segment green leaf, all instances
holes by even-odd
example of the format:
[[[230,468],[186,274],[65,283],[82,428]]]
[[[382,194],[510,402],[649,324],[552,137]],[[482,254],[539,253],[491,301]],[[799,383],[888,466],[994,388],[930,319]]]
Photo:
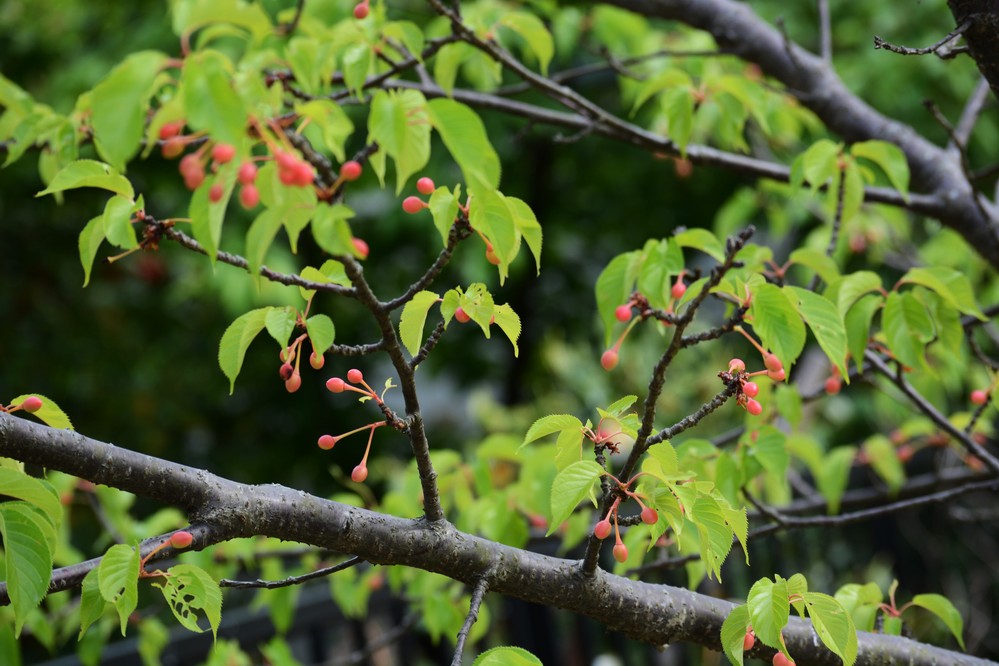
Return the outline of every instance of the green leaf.
[[[288,347],[289,339],[295,327],[297,320],[297,312],[293,307],[289,306],[283,307],[275,307],[269,308],[265,318],[265,326],[269,335],[283,348]]]
[[[707,495],[700,495],[690,509],[689,519],[696,525],[700,538],[702,559],[707,567],[709,577],[713,573],[716,580],[721,581],[720,568],[731,549],[733,536],[733,530],[729,526],[717,500]]]
[[[248,346],[264,327],[270,308],[266,307],[253,310],[242,315],[232,322],[222,336],[219,349],[219,365],[224,373],[230,380],[230,396],[233,392],[235,380],[239,373]]]
[[[138,580],[140,557],[136,549],[123,544],[116,544],[106,552],[99,566],[98,580],[100,593],[105,600],[115,606],[119,616],[121,633],[125,635],[127,620],[136,607],[138,600]]]
[[[318,99],[305,102],[298,102],[295,106],[296,113],[304,119],[310,120],[314,126],[318,127],[321,133],[325,147],[342,163],[346,160],[345,147],[346,142],[354,130],[354,124],[340,106],[327,99]]]
[[[506,646],[489,649],[478,656],[471,666],[543,666],[541,661],[531,653],[519,647],[513,647]]]
[[[677,87],[668,89],[660,95],[660,101],[666,121],[666,127],[670,138],[680,147],[682,157],[686,156],[686,148],[694,129],[694,116],[695,110],[693,97],[690,89]]]
[[[897,492],[905,482],[906,477],[903,465],[900,461],[894,447],[888,438],[882,435],[875,435],[864,441],[863,450],[876,474],[888,485],[891,494]]]
[[[725,251],[724,246],[713,233],[705,229],[693,228],[676,234],[673,240],[682,247],[687,247],[699,250],[705,253],[720,262],[724,262],[725,258]]]
[[[157,51],[142,51],[130,55],[110,72],[94,89],[91,95],[91,115],[90,120],[94,133],[94,142],[99,156],[119,171],[125,171],[127,161],[137,153],[143,134],[149,100],[155,89],[154,81],[167,56]]]
[[[851,274],[846,275],[830,284],[823,295],[836,304],[841,314],[845,316],[846,313],[860,297],[869,292],[882,290],[882,284],[881,279],[877,274],[870,271],[859,271]]]
[[[508,338],[514,349],[514,355],[518,357],[519,351],[517,343],[521,332],[521,322],[519,317],[510,305],[506,304],[501,304],[495,306],[493,311],[496,323]]]
[[[436,228],[442,237],[443,245],[447,246],[451,228],[458,213],[461,188],[460,184],[455,187],[453,192],[446,187],[439,187],[431,194],[428,204]]]
[[[235,185],[235,171],[230,169],[216,177],[222,180],[223,188],[223,198],[216,202],[210,201],[209,194],[212,183],[212,179],[207,179],[197,188],[192,196],[189,208],[189,216],[191,220],[191,229],[195,238],[205,250],[211,265],[215,266],[226,209]]]
[[[557,530],[562,523],[566,520],[576,507],[590,492],[595,481],[604,473],[604,469],[598,464],[591,460],[583,460],[573,463],[557,474],[552,483],[551,494],[551,520],[548,535]]]
[[[222,596],[218,583],[202,568],[189,564],[179,564],[170,568],[165,582],[161,585],[157,585],[161,590],[177,620],[186,628],[194,632],[204,631],[198,624],[198,611],[202,611],[216,637],[221,617]]]
[[[772,284],[762,283],[755,288],[749,313],[754,331],[759,337],[764,348],[767,348],[781,360],[788,371],[803,350],[806,336],[805,326],[797,309],[788,296],[788,292]]]
[[[870,294],[863,297],[846,313],[845,326],[847,333],[848,349],[858,369],[863,366],[864,355],[870,336],[871,323],[874,315],[883,305],[884,299],[880,294]]]
[[[626,303],[631,294],[635,281],[641,257],[641,253],[634,251],[616,256],[601,272],[596,281],[595,290],[597,306],[605,331],[605,345],[610,345],[614,328],[616,324],[615,311],[618,306]]]
[[[105,236],[110,243],[124,249],[131,249],[138,246],[135,231],[131,222],[131,217],[136,205],[129,199],[120,195],[116,195],[109,199],[104,210],[102,221]]]
[[[758,430],[756,439],[752,444],[749,450],[752,455],[765,469],[778,476],[783,477],[786,473],[790,458],[787,452],[786,435],[773,426],[763,426]]]
[[[95,187],[107,190],[133,200],[134,196],[134,191],[130,182],[112,167],[102,162],[91,160],[76,160],[63,167],[52,179],[47,188],[37,193],[36,197],[83,187]]]
[[[963,620],[960,614],[951,602],[944,596],[937,594],[918,594],[911,600],[910,605],[924,608],[940,618],[955,637],[963,650],[966,649],[963,639]]]
[[[275,30],[265,9],[259,5],[246,3],[241,0],[212,0],[208,2],[176,2],[171,4],[172,26],[176,35],[189,34],[204,26],[219,23],[230,24],[244,29],[251,34],[255,43],[259,43],[273,34]]]
[[[919,284],[935,292],[952,306],[964,314],[972,315],[983,321],[987,319],[976,303],[970,283],[965,275],[951,268],[940,266],[912,268],[899,280],[899,284]]]
[[[776,648],[781,645],[780,632],[788,623],[790,610],[789,597],[786,581],[778,577],[777,584],[767,578],[760,579],[751,587],[747,600],[750,617],[750,622],[759,640],[770,647]]]
[[[342,63],[344,82],[349,90],[356,96],[360,97],[363,86],[370,70],[373,57],[371,46],[365,43],[358,43],[348,48],[343,56]]]
[[[335,327],[330,317],[324,314],[316,314],[306,320],[306,329],[312,345],[314,352],[319,355],[324,354],[332,345],[335,339]]]
[[[103,215],[92,218],[86,225],[79,235],[78,243],[80,259],[85,275],[83,286],[86,287],[88,285],[94,261],[101,244],[105,240]]]
[[[517,231],[527,244],[534,258],[538,274],[540,274],[540,264],[542,244],[542,231],[534,213],[526,202],[514,197],[505,197],[505,202],[510,210]]]
[[[862,157],[875,163],[885,174],[893,186],[907,199],[907,195],[910,176],[908,165],[904,154],[900,148],[894,144],[878,140],[870,140],[853,144],[849,150],[854,157]]]
[[[260,270],[264,263],[266,255],[278,232],[284,224],[284,218],[288,211],[284,208],[266,208],[255,218],[246,235],[246,249],[248,269],[254,283],[259,287],[261,279]]]
[[[99,569],[94,567],[84,578],[82,582],[82,591],[80,605],[80,615],[81,629],[77,640],[82,639],[90,625],[102,617],[107,605],[99,589]]]
[[[312,233],[318,245],[325,251],[333,255],[352,255],[354,251],[352,240],[353,236],[347,220],[354,216],[354,211],[343,204],[336,204],[332,206],[321,205],[317,207],[311,223]]]
[[[856,453],[856,448],[851,446],[835,448],[827,454],[817,479],[817,485],[820,492],[827,502],[829,514],[839,513],[840,501],[848,483],[850,470]]]
[[[426,291],[419,291],[413,297],[404,307],[400,319],[399,328],[401,341],[411,356],[416,356],[422,346],[425,323],[429,309],[440,300],[440,296],[434,292]]]
[[[434,58],[434,78],[447,96],[452,96],[455,83],[461,65],[472,57],[474,50],[469,44],[460,42],[446,44],[439,50]]]
[[[725,521],[740,544],[744,553],[746,564],[749,565],[748,544],[748,517],[745,508],[734,508],[727,506],[723,502],[719,502],[719,506],[725,519]]]
[[[524,440],[520,446],[522,447],[541,438],[560,431],[569,430],[581,433],[583,426],[582,422],[574,416],[565,414],[555,414],[540,418],[534,422],[525,435]]]
[[[247,114],[242,101],[233,86],[235,75],[234,68],[228,57],[219,51],[205,50],[190,55],[184,59],[181,81],[188,126],[194,130],[206,130],[213,140],[238,146],[246,136]]]
[[[519,238],[512,214],[502,194],[493,190],[474,190],[469,205],[469,219],[472,227],[482,233],[489,239],[500,262],[498,267],[501,285],[505,281],[510,263],[516,255],[519,245]]]
[[[554,55],[554,41],[548,30],[539,18],[527,12],[509,12],[504,15],[498,24],[513,31],[522,37],[537,59],[542,74],[547,75],[548,67]]]
[[[813,627],[823,644],[842,659],[844,666],[852,666],[857,658],[858,646],[857,633],[850,615],[844,607],[834,598],[825,594],[814,592],[805,592],[803,596]]]
[[[499,186],[500,178],[500,161],[488,138],[484,125],[478,115],[465,105],[450,99],[434,99],[427,104],[431,122],[440,135],[445,145],[461,169],[468,188],[475,190],[477,196],[486,191],[496,190]]]
[[[805,151],[801,157],[802,161],[802,173],[813,190],[835,177],[838,171],[838,160],[842,146],[827,139],[820,139]]]
[[[896,358],[906,365],[914,368],[918,367],[929,370],[925,358],[925,345],[935,336],[933,324],[924,305],[910,293],[890,292],[887,298],[882,314],[882,328],[886,336],[889,348]]]
[[[743,649],[745,637],[750,624],[749,610],[745,604],[733,609],[723,623],[721,630],[721,639],[723,650],[730,661],[738,666],[743,666]]]
[[[12,399],[12,403],[19,404],[29,397],[34,396],[42,399],[42,407],[32,414],[50,427],[58,429],[73,429],[72,424],[67,414],[51,399],[41,394],[34,393],[20,395]]]
[[[52,527],[56,528],[60,525],[63,513],[63,508],[59,500],[57,492],[48,482],[29,476],[22,472],[9,468],[0,467],[0,496],[21,500],[40,509],[48,519]],[[16,397],[13,403],[19,403]]]
[[[789,264],[798,264],[807,267],[813,271],[828,285],[841,276],[834,260],[823,252],[812,248],[799,248],[791,253],[788,259]]]
[[[370,139],[377,142],[384,152],[396,161],[397,182],[396,195],[401,192],[408,177],[422,169],[427,163],[430,153],[430,127],[426,120],[426,100],[420,92],[413,90],[399,91],[377,91],[372,99],[368,125]]]
[[[802,288],[790,286],[785,288],[785,293],[793,294],[798,300],[798,308],[799,312],[812,331],[819,344],[831,362],[839,369],[842,376],[847,377],[848,373],[846,365],[847,345],[847,338],[846,331],[842,316],[834,304],[824,297]]]
[[[52,556],[49,537],[54,535],[54,528],[41,513],[28,504],[13,501],[0,504],[0,535],[3,539],[7,588],[15,616],[15,635],[19,636],[28,614],[37,607],[46,594],[51,576]]]

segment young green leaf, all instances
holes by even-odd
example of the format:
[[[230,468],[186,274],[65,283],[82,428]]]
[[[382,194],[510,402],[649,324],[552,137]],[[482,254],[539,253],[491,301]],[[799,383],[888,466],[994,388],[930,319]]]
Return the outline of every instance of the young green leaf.
[[[317,314],[310,317],[306,320],[306,329],[315,353],[321,355],[325,353],[332,345],[335,339],[335,326],[331,319],[325,314]]]
[[[52,570],[52,550],[49,544],[53,539],[55,530],[42,512],[23,502],[13,501],[0,504],[0,535],[3,541],[8,594],[15,614],[15,635],[19,635],[29,613],[35,609],[47,592]]]
[[[595,290],[597,306],[600,317],[604,324],[605,334],[605,345],[610,345],[613,331],[617,321],[615,317],[615,308],[626,302],[631,294],[640,265],[641,252],[633,251],[616,256],[601,272],[596,281]]]
[[[206,130],[213,140],[238,146],[246,136],[247,114],[240,96],[236,92],[233,85],[235,74],[232,62],[222,52],[208,49],[196,52],[184,59],[181,82],[188,126],[195,130]]]
[[[673,239],[680,247],[685,247],[699,250],[707,254],[718,261],[723,262],[725,258],[725,251],[724,246],[713,233],[705,229],[693,228],[676,234]]]
[[[760,579],[751,587],[747,600],[747,606],[749,610],[750,620],[758,639],[768,646],[776,648],[781,645],[780,632],[788,623],[790,610],[788,589],[786,582],[778,576],[776,583],[767,578]]]
[[[508,272],[509,265],[516,255],[519,247],[519,237],[510,208],[506,204],[505,197],[496,190],[471,190],[471,200],[469,204],[469,219],[472,226],[486,236],[492,244],[495,253],[499,259],[499,267],[500,282],[502,285]]]
[[[839,512],[840,501],[848,483],[850,470],[856,454],[856,448],[851,446],[833,448],[826,456],[817,479],[818,489],[827,502],[829,514],[835,514]]]
[[[272,308],[266,307],[253,310],[242,315],[232,322],[223,335],[220,342],[218,359],[220,367],[230,382],[230,396],[234,390],[235,380],[239,373],[247,348],[253,340],[265,326],[267,316]]]
[[[218,584],[203,568],[190,564],[179,564],[170,568],[163,585],[155,585],[160,588],[174,615],[184,627],[194,632],[205,631],[198,624],[198,611],[202,611],[216,637],[221,617],[222,594]]]
[[[354,211],[343,204],[336,204],[332,206],[317,206],[311,224],[311,231],[318,245],[325,251],[333,255],[353,255],[352,233],[347,220],[354,216]]]
[[[534,441],[559,431],[570,430],[578,432],[582,432],[583,424],[579,419],[573,416],[564,414],[555,414],[540,418],[533,423],[526,434],[523,442],[520,446],[521,448]]]
[[[500,162],[495,150],[489,141],[484,124],[477,114],[465,105],[450,99],[436,99],[428,102],[427,106],[432,124],[440,135],[445,145],[461,169],[467,186],[479,195],[486,191],[494,191],[499,187],[500,177]]]
[[[882,287],[881,279],[877,274],[870,271],[858,271],[844,276],[830,284],[823,295],[837,305],[841,315],[845,315],[857,300],[866,293],[873,291],[881,291]]]
[[[262,278],[260,274],[266,255],[278,232],[284,224],[285,215],[289,210],[282,208],[266,208],[255,218],[246,235],[246,252],[249,272],[255,285],[259,289]]]
[[[542,230],[533,211],[525,202],[518,198],[506,196],[505,202],[510,211],[517,231],[527,244],[534,258],[538,274],[540,274],[540,266],[542,243]]]
[[[543,75],[547,75],[548,66],[554,55],[554,40],[542,21],[532,14],[525,12],[510,12],[505,14],[500,21],[500,25],[513,31],[521,37],[538,60],[540,70]]]
[[[120,195],[116,195],[107,201],[102,217],[105,237],[112,244],[125,249],[131,249],[138,246],[135,231],[131,222],[131,217],[136,205],[129,199]]]
[[[509,304],[501,304],[495,306],[493,311],[496,323],[508,338],[513,346],[515,358],[519,353],[517,342],[521,332],[521,322],[519,317]]]
[[[404,306],[399,325],[400,339],[411,356],[415,356],[419,351],[423,341],[424,326],[429,309],[440,300],[439,294],[428,291],[421,291],[416,293],[410,301]]]
[[[105,601],[115,606],[119,616],[121,633],[124,637],[128,618],[135,609],[138,601],[138,580],[140,557],[137,549],[123,544],[116,544],[106,552],[99,566],[98,584],[100,592]]]
[[[547,535],[549,535],[558,529],[562,522],[566,520],[576,507],[590,492],[595,481],[604,473],[604,469],[598,464],[591,460],[583,460],[573,463],[557,474],[552,484],[551,493],[551,509],[552,515]]]
[[[77,639],[82,639],[90,625],[102,617],[107,605],[99,589],[99,569],[94,567],[84,578],[81,585],[82,591],[80,603],[80,618],[81,628]]]
[[[789,292],[769,283],[762,283],[755,288],[749,313],[754,330],[759,337],[764,348],[767,348],[783,362],[785,368],[789,370],[804,348],[806,333],[804,324],[795,304],[789,297]]]
[[[861,157],[872,161],[885,173],[892,185],[907,199],[910,174],[907,162],[904,154],[900,148],[894,144],[885,141],[875,140],[870,140],[853,144],[849,150],[854,157]]]
[[[813,248],[799,248],[791,253],[788,258],[788,264],[798,264],[812,270],[828,285],[840,277],[840,272],[834,260],[823,252]]]
[[[847,341],[849,352],[853,359],[855,364],[858,369],[863,366],[864,353],[869,342],[871,325],[874,315],[883,306],[884,298],[879,294],[869,294],[864,296],[851,307],[847,313],[844,322],[847,333]]]
[[[133,200],[134,192],[131,183],[111,166],[101,162],[83,159],[72,162],[63,167],[52,179],[47,188],[37,193],[36,197],[83,187],[95,187],[107,190]]]
[[[78,241],[79,254],[85,277],[83,287],[88,285],[94,261],[100,246],[105,238],[103,214],[91,219],[80,233]]]
[[[744,639],[750,624],[749,610],[745,604],[733,609],[723,623],[721,630],[721,639],[723,650],[731,662],[737,666],[743,666]]]
[[[40,509],[48,519],[53,529],[60,525],[63,513],[63,509],[55,489],[46,481],[32,477],[18,470],[0,467],[0,496],[21,500]]]
[[[541,661],[531,653],[519,647],[513,647],[505,646],[490,649],[479,655],[471,666],[543,666]]]
[[[834,653],[842,659],[844,666],[852,666],[857,658],[858,646],[857,633],[850,615],[842,605],[831,596],[815,592],[805,592],[802,596],[814,629],[822,642]]]
[[[713,574],[716,580],[721,581],[720,568],[731,549],[733,536],[733,530],[729,526],[718,502],[715,498],[702,494],[696,500],[690,508],[689,517],[696,527],[700,537],[702,559],[707,567],[709,577]]]
[[[976,303],[970,283],[965,275],[951,268],[940,266],[932,267],[919,267],[911,269],[899,280],[899,284],[916,284],[921,285],[935,292],[952,306],[963,313],[974,316],[984,322],[986,318]]]
[[[443,246],[447,246],[451,228],[458,213],[461,188],[460,184],[455,187],[453,192],[445,187],[439,187],[431,194],[428,204],[435,226],[442,238]]]
[[[931,371],[926,363],[925,354],[926,343],[933,339],[936,331],[924,305],[910,293],[890,292],[887,298],[882,314],[882,328],[887,339],[889,348],[898,360],[907,365],[914,368],[918,367]]]
[[[297,316],[296,310],[290,306],[276,307],[269,308],[265,318],[265,326],[269,335],[283,348],[287,347],[289,343],[289,339],[295,327]]]
[[[840,370],[841,376],[849,377],[846,365],[847,345],[847,336],[842,316],[834,304],[824,297],[802,288],[789,286],[784,291],[798,300],[798,311],[808,325],[822,349],[833,364]]]
[[[325,147],[330,150],[336,159],[342,163],[346,160],[345,147],[346,140],[350,137],[354,130],[353,122],[340,106],[327,99],[318,99],[297,103],[295,107],[296,113],[304,119],[310,120],[321,132]]]
[[[963,639],[963,620],[960,614],[951,602],[944,596],[937,594],[919,594],[912,599],[909,605],[923,608],[940,618],[955,637],[963,650],[966,649]]]

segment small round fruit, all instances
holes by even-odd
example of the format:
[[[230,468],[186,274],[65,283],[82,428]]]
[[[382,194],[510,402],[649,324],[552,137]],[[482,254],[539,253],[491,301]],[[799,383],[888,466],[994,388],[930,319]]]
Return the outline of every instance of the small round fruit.
[[[779,652],[775,654],[775,655],[772,661],[773,666],[794,666],[795,662],[785,657],[783,653]]]
[[[606,351],[602,354],[600,362],[602,367],[607,371],[610,371],[614,369],[618,363],[619,359],[618,352],[612,349]]]
[[[362,372],[358,369],[354,368],[349,370],[347,374],[347,378],[349,382],[356,384],[363,382],[363,376]]]
[[[288,362],[283,363],[279,369],[279,373],[282,379],[286,381],[290,379],[294,373],[294,367]]]
[[[628,555],[628,551],[627,546],[623,543],[617,543],[613,549],[613,554],[614,558],[617,562],[622,563],[626,562]]]
[[[351,479],[356,483],[361,483],[365,481],[368,475],[368,468],[363,464],[355,467],[351,474]]]
[[[165,141],[177,136],[181,131],[185,124],[184,120],[179,120],[177,121],[169,122],[160,127],[159,134],[159,138]]]
[[[219,164],[224,164],[230,162],[235,156],[236,152],[236,148],[230,144],[220,143],[216,143],[212,149],[212,159]]]
[[[287,168],[279,167],[278,171],[279,181],[286,186],[296,186],[296,174],[294,168]]]
[[[671,288],[671,295],[674,299],[678,299],[682,298],[685,293],[687,289],[686,285],[682,281],[678,281],[673,284]]]
[[[209,193],[209,199],[212,203],[216,203],[222,200],[224,193],[224,188],[221,183],[216,183],[211,186]]]
[[[340,176],[347,181],[355,181],[362,175],[363,169],[362,165],[358,162],[351,159],[343,164],[340,171]]]
[[[325,434],[318,439],[318,447],[324,450],[329,450],[333,448],[337,440],[337,437],[327,434]]]
[[[280,170],[284,170],[291,171],[299,161],[295,155],[289,152],[279,150],[274,153],[274,158],[277,163]]]
[[[988,400],[988,394],[983,390],[978,389],[971,392],[970,397],[971,402],[976,405],[984,405]]]
[[[255,182],[257,176],[258,170],[253,162],[248,161],[241,164],[237,174],[237,178],[240,183],[244,185],[249,185]]]
[[[285,383],[286,390],[290,393],[295,393],[301,386],[301,375],[297,372],[291,376]]]
[[[601,540],[606,539],[610,534],[612,525],[608,519],[603,519],[596,524],[594,528],[594,536]]]
[[[312,165],[304,161],[298,161],[292,171],[293,175],[293,184],[302,187],[310,186],[314,181],[315,173]]]
[[[896,451],[896,455],[898,459],[901,463],[906,463],[912,458],[915,453],[915,449],[909,445],[901,445]]]
[[[615,311],[615,317],[618,321],[622,322],[626,322],[630,320],[632,315],[632,311],[631,306],[627,304],[624,304],[617,307]]]
[[[370,9],[369,3],[365,0],[365,1],[358,4],[354,7],[353,13],[356,19],[361,20],[365,18],[369,15]]]
[[[763,358],[765,366],[769,371],[776,373],[783,369],[782,361],[771,353],[765,353]]]
[[[164,158],[169,159],[173,159],[183,153],[186,143],[182,138],[176,136],[165,140],[161,148],[161,152]]]
[[[258,205],[260,200],[260,194],[258,188],[252,184],[245,184],[240,187],[239,200],[241,205],[248,210],[252,209]]]
[[[759,391],[759,386],[754,382],[746,382],[743,386],[743,391],[749,398],[754,398],[758,395]]]
[[[786,371],[782,368],[776,371],[770,370],[767,371],[767,375],[771,380],[775,381],[780,382],[784,381],[786,377]]]
[[[432,194],[435,189],[435,183],[430,177],[422,177],[417,181],[416,186],[417,190],[420,194],[427,195]]]
[[[192,153],[181,159],[178,165],[178,170],[181,175],[186,177],[199,174],[203,176],[204,172],[204,168],[197,154]]]
[[[743,648],[744,652],[751,650],[754,646],[756,641],[754,633],[748,630],[744,637]]]
[[[420,212],[426,205],[423,200],[416,196],[411,196],[404,199],[402,206],[403,210],[408,213],[413,214]]]
[[[345,384],[344,380],[338,377],[334,377],[327,380],[326,385],[328,390],[334,393],[342,393],[345,389]]]
[[[368,257],[370,249],[366,241],[365,240],[355,237],[351,239],[354,247],[361,259],[365,259]]]
[[[641,513],[641,519],[643,523],[651,525],[658,523],[659,516],[656,510],[650,507],[645,507]]]
[[[460,323],[466,323],[470,321],[470,316],[459,306],[455,311],[454,316],[456,320]]]
[[[840,392],[842,385],[841,379],[839,377],[831,376],[825,380],[824,388],[827,394],[831,395],[835,395]]]
[[[746,408],[749,413],[754,416],[759,416],[762,412],[762,406],[759,402],[752,398],[749,398],[746,403]]]
[[[21,404],[21,408],[30,413],[36,412],[42,407],[43,403],[39,397],[35,396],[28,396]]]
[[[746,368],[744,361],[738,358],[734,358],[729,361],[728,368],[729,373],[741,373],[745,372]]]
[[[325,360],[324,356],[320,354],[313,352],[309,358],[310,365],[313,369],[318,370],[324,366]]]
[[[172,547],[176,549],[184,549],[190,547],[193,542],[193,536],[190,532],[182,530],[171,535],[169,542]]]

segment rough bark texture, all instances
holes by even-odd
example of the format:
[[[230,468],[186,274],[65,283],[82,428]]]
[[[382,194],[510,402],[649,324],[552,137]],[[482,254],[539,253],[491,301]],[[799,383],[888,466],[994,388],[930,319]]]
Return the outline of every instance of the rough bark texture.
[[[651,17],[676,20],[711,33],[718,44],[744,60],[758,64],[766,74],[780,81],[824,122],[828,128],[849,142],[877,139],[889,141],[899,146],[906,155],[911,170],[914,189],[938,197],[941,203],[940,221],[958,232],[995,267],[999,268],[999,229],[995,207],[986,201],[982,204],[989,217],[985,217],[974,201],[975,194],[964,176],[957,156],[929,142],[908,126],[884,116],[849,91],[830,66],[817,56],[786,40],[780,32],[757,16],[749,5],[731,0],[609,0],[611,4]],[[986,20],[976,21],[976,40],[981,39],[977,53],[995,52],[997,30]],[[966,1],[952,0],[950,4],[959,22],[956,5],[966,12],[996,5],[992,0]]]
[[[971,19],[971,26],[962,34],[969,49],[970,54],[975,61],[979,70],[989,83],[994,95],[999,99],[999,25],[999,4],[994,0],[948,0],[948,5],[958,25],[966,20]]]
[[[659,646],[685,641],[720,650],[720,628],[734,604],[680,588],[639,582],[598,570],[593,576],[583,575],[580,563],[513,548],[458,531],[446,521],[407,520],[333,502],[276,484],[244,485],[212,474],[94,440],[74,432],[49,428],[8,414],[0,414],[0,455],[55,469],[189,510],[197,549],[231,538],[261,535],[296,541],[359,556],[375,564],[416,567],[471,584],[485,574],[490,580],[490,591],[587,615],[634,639]],[[897,637],[860,633],[858,664],[984,664],[990,662]],[[839,665],[840,660],[820,644],[809,622],[794,619],[783,634],[798,664]],[[70,577],[78,583],[96,560],[60,573],[54,586],[64,590]],[[760,646],[752,654],[765,657],[769,649]]]

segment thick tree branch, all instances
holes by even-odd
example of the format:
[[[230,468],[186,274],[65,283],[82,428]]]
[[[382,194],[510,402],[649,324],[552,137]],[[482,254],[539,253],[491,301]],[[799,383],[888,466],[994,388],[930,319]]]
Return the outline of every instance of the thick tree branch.
[[[212,474],[93,440],[73,431],[53,429],[6,414],[0,414],[0,455],[54,469],[186,508],[210,529],[215,539],[261,535],[291,540],[353,554],[375,564],[402,565],[439,573],[472,585],[488,574],[490,591],[569,610],[591,617],[634,639],[656,645],[687,641],[719,650],[720,628],[734,604],[683,589],[630,580],[601,571],[586,577],[575,562],[517,549],[460,532],[445,521],[408,520],[341,504],[278,485],[244,485]],[[978,665],[987,661],[897,637],[860,632],[858,663],[903,663],[919,666],[944,663]],[[782,634],[799,665],[839,665],[841,660],[819,644],[809,622],[794,618]],[[204,547],[196,535],[195,547]],[[766,656],[758,647],[755,656]]]

